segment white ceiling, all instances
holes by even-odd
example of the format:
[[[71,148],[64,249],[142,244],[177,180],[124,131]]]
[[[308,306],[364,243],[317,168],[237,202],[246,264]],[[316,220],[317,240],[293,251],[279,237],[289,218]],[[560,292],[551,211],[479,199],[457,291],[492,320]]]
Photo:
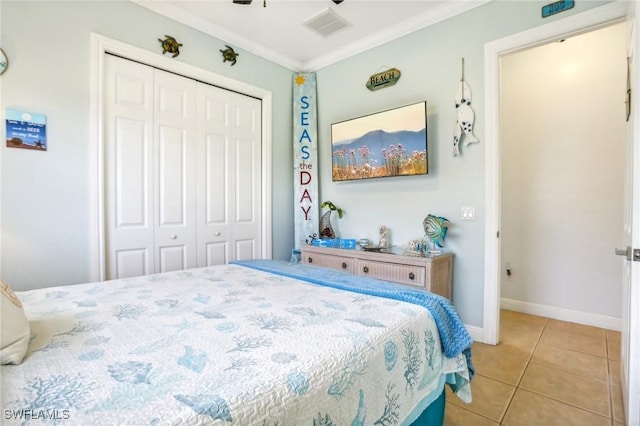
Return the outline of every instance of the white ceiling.
[[[249,5],[234,4],[231,0],[130,0],[144,7],[213,36],[236,49],[242,49],[297,71],[313,71],[373,47],[377,46],[481,5],[491,0],[415,0],[411,1],[393,0],[345,0],[339,5],[330,0],[266,0],[266,7],[262,7],[264,0],[255,0]],[[349,26],[325,37],[309,29],[304,22],[330,9],[348,22]]]

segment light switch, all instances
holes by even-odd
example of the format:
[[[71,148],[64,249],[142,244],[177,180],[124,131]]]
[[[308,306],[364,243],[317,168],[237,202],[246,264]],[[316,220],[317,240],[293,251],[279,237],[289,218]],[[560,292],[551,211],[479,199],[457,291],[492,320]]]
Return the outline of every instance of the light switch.
[[[475,220],[475,208],[470,206],[463,206],[461,209],[461,219],[464,220]]]

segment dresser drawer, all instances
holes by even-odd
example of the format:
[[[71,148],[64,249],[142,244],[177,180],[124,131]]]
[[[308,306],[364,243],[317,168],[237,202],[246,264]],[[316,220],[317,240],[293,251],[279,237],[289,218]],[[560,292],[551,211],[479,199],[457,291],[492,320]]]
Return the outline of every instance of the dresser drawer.
[[[363,276],[410,285],[425,288],[427,272],[425,267],[421,266],[414,266],[391,263],[374,261],[369,260],[357,259],[354,273]]]
[[[305,253],[302,257],[302,263],[310,264],[315,266],[328,268],[342,271],[350,273],[354,273],[353,264],[354,266],[354,259],[324,254],[310,253]]]
[[[416,256],[400,254],[365,251],[357,249],[345,249],[302,245],[301,250],[301,261],[304,263],[346,272],[358,275],[412,286],[425,291],[432,292],[451,299],[453,256],[450,252],[434,256]]]

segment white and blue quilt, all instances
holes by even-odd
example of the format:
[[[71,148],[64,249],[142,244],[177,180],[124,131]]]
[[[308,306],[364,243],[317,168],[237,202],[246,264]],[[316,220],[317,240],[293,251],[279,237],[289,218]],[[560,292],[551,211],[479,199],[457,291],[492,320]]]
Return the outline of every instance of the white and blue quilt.
[[[445,382],[450,383],[460,398],[470,402],[468,350],[470,338],[458,329],[455,311],[447,312],[446,303],[433,315],[430,308],[382,294],[394,287],[374,285],[376,291],[337,288],[334,280],[323,286],[318,278],[302,280],[313,268],[263,261],[217,266],[104,282],[18,292],[33,330],[28,354],[22,364],[0,367],[2,424],[41,424],[44,419],[56,424],[183,425],[381,425],[410,424],[442,392]],[[448,336],[445,351],[440,335]]]

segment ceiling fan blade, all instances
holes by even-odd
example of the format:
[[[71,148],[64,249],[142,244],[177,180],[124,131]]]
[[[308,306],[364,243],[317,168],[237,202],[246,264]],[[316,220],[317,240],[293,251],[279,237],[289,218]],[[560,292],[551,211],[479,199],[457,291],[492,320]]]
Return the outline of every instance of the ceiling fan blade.
[[[233,0],[234,5],[235,4],[238,4],[247,5],[252,3],[252,0]]]

